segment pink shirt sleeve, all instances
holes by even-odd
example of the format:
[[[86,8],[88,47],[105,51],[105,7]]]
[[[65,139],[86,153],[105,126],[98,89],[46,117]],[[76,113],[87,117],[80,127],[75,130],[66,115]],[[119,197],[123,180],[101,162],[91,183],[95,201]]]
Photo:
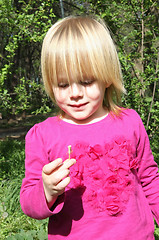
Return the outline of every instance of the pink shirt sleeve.
[[[140,118],[139,120],[139,128],[140,126],[139,133],[140,133],[137,151],[138,157],[141,160],[138,172],[138,174],[143,190],[150,206],[152,212],[155,219],[159,226],[159,175],[157,163],[154,160],[150,147],[148,136],[141,120]]]
[[[23,180],[21,189],[20,194],[20,201],[21,207],[24,213],[29,216],[36,219],[43,219],[49,217],[54,214],[58,212],[62,209],[64,201],[64,194],[58,197],[51,209],[52,210],[49,209],[46,201],[43,187],[42,176],[42,169],[45,164],[49,163],[48,156],[43,139],[40,133],[39,125],[35,125],[28,133],[26,137],[26,141],[25,152],[26,156],[25,163],[25,177]]]

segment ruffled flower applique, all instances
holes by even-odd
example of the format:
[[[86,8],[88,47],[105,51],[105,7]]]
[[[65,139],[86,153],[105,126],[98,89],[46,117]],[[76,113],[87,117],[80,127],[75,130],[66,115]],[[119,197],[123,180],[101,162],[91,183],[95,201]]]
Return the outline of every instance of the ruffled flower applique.
[[[70,188],[84,188],[85,190],[82,197],[83,203],[88,204],[99,212],[107,211],[108,215],[115,216],[123,212],[129,199],[129,197],[133,188],[134,181],[132,175],[132,169],[137,169],[139,165],[139,160],[134,157],[133,150],[131,144],[122,138],[118,138],[113,141],[103,146],[99,145],[91,146],[83,142],[78,143],[72,148],[73,150],[71,157],[76,159],[76,164],[70,168],[71,181],[69,185]]]

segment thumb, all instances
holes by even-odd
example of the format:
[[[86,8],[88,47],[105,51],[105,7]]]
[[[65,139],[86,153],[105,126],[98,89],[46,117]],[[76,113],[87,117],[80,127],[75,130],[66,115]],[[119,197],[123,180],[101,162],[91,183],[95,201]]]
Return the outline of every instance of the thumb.
[[[45,165],[44,165],[43,169],[43,173],[47,174],[48,176],[50,174],[56,169],[60,166],[62,165],[63,160],[60,158],[59,158],[55,160]]]

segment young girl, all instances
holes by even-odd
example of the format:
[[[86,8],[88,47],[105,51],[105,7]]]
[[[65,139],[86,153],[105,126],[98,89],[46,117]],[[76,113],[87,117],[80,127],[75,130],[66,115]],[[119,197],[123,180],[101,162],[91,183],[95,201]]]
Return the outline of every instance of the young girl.
[[[46,91],[62,110],[62,114],[55,117],[51,117],[41,123],[34,126],[28,133],[26,137],[26,172],[23,181],[20,196],[21,206],[24,213],[33,218],[42,219],[49,217],[48,239],[63,239],[74,240],[78,239],[97,240],[154,240],[154,225],[153,216],[159,224],[159,177],[158,168],[153,158],[146,132],[140,117],[134,110],[121,108],[117,104],[121,93],[126,92],[123,85],[119,61],[115,47],[108,30],[102,21],[89,17],[68,17],[54,24],[45,36],[42,49],[42,73]]]

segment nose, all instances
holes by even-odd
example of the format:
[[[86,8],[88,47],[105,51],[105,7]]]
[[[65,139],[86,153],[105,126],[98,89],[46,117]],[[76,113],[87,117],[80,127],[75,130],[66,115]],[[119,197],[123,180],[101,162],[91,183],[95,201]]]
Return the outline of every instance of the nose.
[[[78,98],[83,96],[83,92],[82,87],[80,84],[76,83],[72,83],[70,87],[70,98]]]

